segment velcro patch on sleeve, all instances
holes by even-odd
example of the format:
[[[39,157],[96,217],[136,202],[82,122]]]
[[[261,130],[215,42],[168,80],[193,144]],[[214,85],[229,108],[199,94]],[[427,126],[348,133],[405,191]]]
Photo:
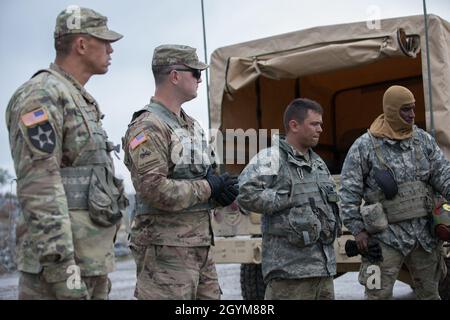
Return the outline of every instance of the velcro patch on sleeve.
[[[27,127],[27,131],[29,140],[34,147],[39,150],[48,154],[52,153],[55,148],[56,144],[56,137],[55,132],[51,124],[47,121],[45,122],[33,127]]]
[[[144,131],[140,133],[132,139],[130,143],[129,142],[129,147],[133,150],[141,144],[148,140],[148,138]]]
[[[34,110],[25,114],[21,116],[21,119],[25,126],[28,128],[44,122],[49,120],[48,119],[48,115],[46,110],[42,108],[41,108]]]

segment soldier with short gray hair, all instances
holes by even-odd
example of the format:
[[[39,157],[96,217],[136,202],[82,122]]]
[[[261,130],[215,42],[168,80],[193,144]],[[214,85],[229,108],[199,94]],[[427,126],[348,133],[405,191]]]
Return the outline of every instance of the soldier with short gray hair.
[[[108,139],[101,122],[103,116],[95,99],[83,88],[92,75],[106,73],[110,64],[112,49],[111,44],[123,36],[107,28],[107,18],[91,9],[71,5],[58,15],[54,35],[56,58],[49,68],[38,71],[13,94],[6,111],[6,120],[17,179],[17,193],[21,208],[21,216],[17,227],[19,283],[19,299],[107,299],[112,286],[107,275],[114,270],[114,239],[127,203],[121,180],[114,177],[114,167],[110,152],[116,148]]]
[[[211,220],[211,208],[230,205],[235,199],[237,194],[237,180],[232,178],[226,173],[219,176],[213,172],[215,167],[214,156],[207,146],[205,134],[197,121],[188,115],[182,108],[182,104],[195,98],[201,78],[201,72],[209,66],[198,60],[195,48],[183,45],[162,45],[155,48],[152,63],[152,70],[155,78],[156,90],[149,104],[139,111],[135,112],[123,139],[124,161],[131,174],[136,193],[136,210],[131,235],[131,249],[137,265],[137,279],[135,295],[138,299],[219,299],[221,294],[217,274],[210,247],[214,242]]]
[[[239,190],[238,203],[243,209],[262,214],[262,269],[264,280],[267,285],[264,299],[273,300],[301,300],[334,299],[333,277],[336,273],[336,259],[333,244],[336,237],[340,232],[340,222],[337,202],[338,198],[334,181],[324,161],[311,149],[318,144],[322,128],[322,108],[317,102],[307,99],[295,99],[288,106],[284,114],[285,137],[280,137],[279,143],[272,142],[272,146],[259,152],[244,169],[239,177]]]
[[[381,247],[381,261],[372,261],[363,255],[359,278],[359,282],[365,286],[366,297],[371,300],[392,298],[394,284],[403,264],[407,266],[414,284],[414,290],[418,299],[439,299],[438,286],[440,278],[445,276],[445,266],[441,252],[442,242],[433,232],[432,214],[435,204],[433,200],[436,192],[450,200],[450,165],[433,137],[423,130],[414,125],[415,111],[415,98],[412,92],[406,87],[396,85],[388,88],[383,95],[383,114],[376,118],[367,132],[357,139],[350,148],[343,165],[340,192],[343,221],[345,225],[355,237],[358,251],[366,255],[370,252],[370,245],[375,243]],[[360,206],[364,198],[364,207]]]

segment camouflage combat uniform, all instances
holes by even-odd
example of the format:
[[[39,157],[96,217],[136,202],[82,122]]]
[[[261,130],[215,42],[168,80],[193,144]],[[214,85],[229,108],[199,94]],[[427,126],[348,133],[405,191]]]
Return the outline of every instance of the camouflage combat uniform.
[[[54,284],[59,282],[63,286],[70,275],[66,271],[69,266],[77,265],[81,270],[81,274],[90,296],[86,298],[106,299],[111,288],[107,274],[114,269],[113,239],[118,227],[113,223],[108,226],[100,226],[92,221],[87,197],[98,197],[98,205],[108,207],[103,201],[111,201],[104,194],[92,192],[93,185],[88,193],[82,191],[79,187],[87,189],[92,181],[90,165],[94,165],[113,174],[113,162],[109,154],[112,149],[112,143],[107,142],[107,136],[101,125],[102,115],[95,100],[76,80],[56,65],[51,63],[50,68],[39,72],[17,90],[11,99],[6,111],[6,122],[8,127],[11,150],[17,176],[17,193],[21,207],[21,216],[17,228],[18,268],[22,273],[19,285],[19,298],[28,299],[42,299],[69,298],[59,296]],[[81,175],[75,170],[86,170],[85,174]]]
[[[175,115],[159,102],[152,99],[149,105],[142,110],[135,113],[123,141],[123,146],[125,153],[125,163],[130,171],[133,183],[136,190],[136,211],[131,236],[131,248],[137,264],[137,282],[135,296],[140,299],[220,299],[220,290],[216,271],[209,248],[213,241],[210,212],[213,204],[209,202],[210,188],[205,178],[210,161],[204,133],[199,124],[182,110],[180,116]]]
[[[408,219],[394,223],[389,223],[387,230],[371,235],[381,242],[384,260],[380,265],[381,271],[381,288],[366,289],[366,295],[371,299],[387,299],[392,297],[392,289],[403,261],[407,265],[414,280],[416,293],[419,299],[439,299],[437,286],[441,272],[440,245],[437,240],[431,233],[430,225],[431,221],[429,216]],[[423,130],[414,126],[412,138],[398,141],[385,138],[373,137],[376,144],[380,147],[381,155],[393,171],[398,185],[420,181],[449,200],[450,193],[450,164],[446,159],[433,138]],[[368,132],[356,140],[350,149],[345,160],[342,172],[340,193],[342,208],[343,223],[355,236],[365,229],[360,212],[360,207],[362,198],[369,204],[374,203],[373,196],[382,192],[376,182],[374,175],[377,169],[385,169],[374,151],[374,145]],[[414,191],[409,191],[414,199],[407,200],[406,206],[414,201],[422,202],[412,206],[419,207],[424,207],[425,212],[431,213],[433,204],[431,197],[433,192],[431,189],[426,197]],[[367,285],[367,281],[371,273],[366,270],[370,264],[367,259],[363,258],[359,280],[362,285]]]
[[[242,172],[239,178],[239,190],[238,203],[244,209],[262,214],[262,268],[264,279],[267,284],[266,299],[334,299],[333,277],[336,273],[336,260],[333,244],[335,237],[340,231],[340,222],[337,210],[337,195],[334,182],[323,160],[310,149],[307,155],[303,155],[290,146],[284,139],[280,139],[280,143],[258,153]]]

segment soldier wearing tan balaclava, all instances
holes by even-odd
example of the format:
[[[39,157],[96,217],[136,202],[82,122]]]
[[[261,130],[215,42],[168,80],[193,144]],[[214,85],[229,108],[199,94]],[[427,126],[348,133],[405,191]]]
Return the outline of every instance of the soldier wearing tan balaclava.
[[[372,124],[369,129],[372,135],[376,137],[383,137],[395,140],[401,140],[409,138],[412,136],[413,128],[413,123],[408,123],[401,116],[400,111],[402,107],[411,108],[411,105],[415,106],[415,98],[411,91],[404,87],[400,86],[391,86],[385,93],[383,97],[383,112]]]
[[[404,263],[414,280],[415,292],[418,299],[440,299],[438,289],[439,279],[445,276],[441,251],[442,243],[431,231],[432,226],[429,217],[433,208],[432,202],[433,192],[437,192],[450,200],[450,165],[435,141],[428,133],[414,125],[415,97],[409,89],[396,85],[387,89],[382,99],[383,113],[374,120],[368,131],[354,142],[347,155],[342,169],[340,193],[343,223],[355,237],[359,251],[363,253],[370,252],[370,247],[376,242],[382,249],[382,261],[371,262],[363,256],[358,282],[365,286],[365,294],[368,299],[392,299],[393,286]],[[363,199],[365,203],[364,207],[360,207]],[[370,208],[382,208],[377,211]]]

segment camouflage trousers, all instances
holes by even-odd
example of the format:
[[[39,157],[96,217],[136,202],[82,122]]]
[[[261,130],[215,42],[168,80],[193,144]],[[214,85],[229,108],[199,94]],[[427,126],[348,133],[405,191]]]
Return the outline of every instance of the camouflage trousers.
[[[23,272],[21,272],[19,277],[18,298],[20,300],[46,300],[69,299],[63,292],[58,292],[52,284],[45,281],[42,274],[34,274]],[[94,300],[107,300],[109,293],[111,290],[111,282],[107,275],[100,276],[80,277],[86,286],[88,293],[87,299]],[[66,292],[69,289],[65,289]]]
[[[272,279],[267,285],[265,293],[265,300],[334,300],[334,288],[333,277],[311,277],[313,278],[295,279]]]
[[[130,247],[137,265],[137,280],[135,292],[135,297],[140,300],[157,300],[164,299],[193,300],[220,299],[221,292],[219,284],[216,270],[209,247],[185,247],[158,245],[140,246],[132,245]]]
[[[367,299],[372,300],[383,300],[392,299],[394,284],[404,263],[407,267],[414,282],[415,292],[417,299],[422,300],[440,300],[438,289],[439,282],[442,275],[442,260],[441,251],[439,246],[430,253],[426,252],[419,244],[413,249],[409,255],[405,256],[400,252],[380,242],[383,258],[383,262],[373,264],[363,257],[359,275],[359,279],[360,284],[365,286],[365,294]]]

